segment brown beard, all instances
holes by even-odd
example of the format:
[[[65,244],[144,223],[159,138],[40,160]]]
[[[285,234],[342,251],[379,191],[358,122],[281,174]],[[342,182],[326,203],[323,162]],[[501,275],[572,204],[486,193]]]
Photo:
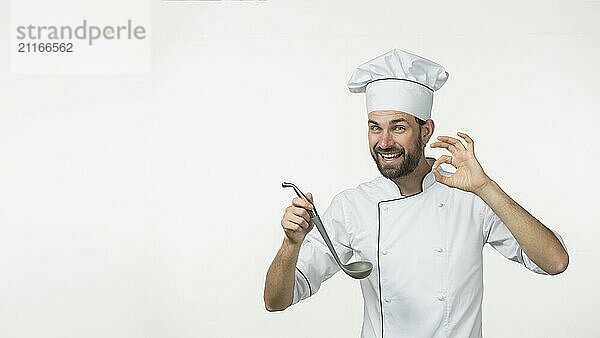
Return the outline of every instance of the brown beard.
[[[417,146],[412,153],[407,153],[405,149],[403,154],[404,158],[401,162],[398,167],[386,167],[384,168],[378,158],[378,152],[374,149],[372,153],[372,156],[381,174],[385,177],[389,179],[393,179],[405,176],[413,172],[417,166],[422,156],[423,145],[420,137],[417,137]]]

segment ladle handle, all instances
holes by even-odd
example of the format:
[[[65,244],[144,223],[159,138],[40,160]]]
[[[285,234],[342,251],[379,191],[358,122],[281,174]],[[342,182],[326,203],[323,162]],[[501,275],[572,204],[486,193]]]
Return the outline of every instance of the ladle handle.
[[[315,205],[292,183],[287,182],[283,182],[282,187],[290,187],[294,189],[297,195],[301,198],[305,200],[313,206],[313,209],[308,211],[310,215],[312,221],[321,235],[327,246],[338,264],[343,271],[347,273],[346,269],[341,262],[337,253],[325,229],[316,209]]]
[[[337,253],[333,246],[333,245],[326,231],[320,218],[316,212],[316,209],[315,212],[315,216],[311,217],[312,222],[314,223],[332,254],[334,258],[342,270],[347,271],[341,262]]]
[[[283,188],[289,187],[293,188],[296,193],[299,197],[307,202],[312,205],[313,209],[316,213],[316,208],[315,206],[308,198],[295,184],[288,182],[283,182],[282,185]],[[310,214],[311,219],[313,218],[315,214],[312,210],[308,210],[309,216]]]

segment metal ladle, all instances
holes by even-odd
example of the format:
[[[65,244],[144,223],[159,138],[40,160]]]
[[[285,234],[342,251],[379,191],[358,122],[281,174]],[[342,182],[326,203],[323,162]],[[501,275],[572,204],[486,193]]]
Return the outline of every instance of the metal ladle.
[[[362,279],[368,277],[372,271],[373,267],[372,262],[364,261],[356,261],[345,265],[341,262],[337,253],[334,248],[328,235],[318,214],[315,206],[293,183],[283,182],[281,187],[285,188],[289,187],[293,188],[298,196],[312,205],[313,209],[308,211],[312,221],[317,228],[337,263],[344,272],[351,277],[357,279]]]

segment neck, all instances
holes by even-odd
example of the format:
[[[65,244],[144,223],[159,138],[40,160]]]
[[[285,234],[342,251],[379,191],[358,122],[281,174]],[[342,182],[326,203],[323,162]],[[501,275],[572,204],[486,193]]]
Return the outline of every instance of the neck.
[[[402,195],[407,196],[413,195],[422,192],[422,183],[426,175],[431,171],[431,167],[423,155],[420,160],[418,166],[409,174],[405,176],[396,178],[392,180],[399,188]]]

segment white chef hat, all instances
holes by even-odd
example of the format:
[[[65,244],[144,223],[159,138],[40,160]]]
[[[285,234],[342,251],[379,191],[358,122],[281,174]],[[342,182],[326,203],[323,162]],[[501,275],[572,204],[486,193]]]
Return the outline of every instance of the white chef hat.
[[[433,100],[433,92],[443,86],[449,75],[442,66],[434,62],[414,54],[398,49],[394,49],[359,66],[353,73],[348,83],[349,90],[353,93],[366,93],[367,113],[378,110],[393,110],[405,112],[424,120],[430,119]]]

